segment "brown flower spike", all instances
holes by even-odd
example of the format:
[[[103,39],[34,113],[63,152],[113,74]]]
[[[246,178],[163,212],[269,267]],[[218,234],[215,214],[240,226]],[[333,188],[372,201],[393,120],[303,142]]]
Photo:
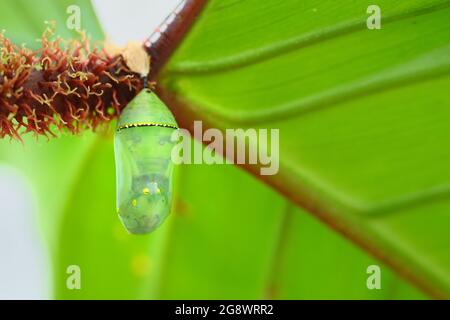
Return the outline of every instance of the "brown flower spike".
[[[130,100],[142,89],[143,83],[140,74],[131,71],[125,62],[122,54],[110,54],[105,50],[90,45],[89,39],[83,36],[81,40],[63,41],[60,37],[53,37],[53,28],[47,28],[41,39],[42,48],[36,50],[32,50],[12,44],[4,35],[0,33],[0,138],[7,136],[21,140],[20,135],[30,131],[37,135],[54,136],[56,131],[66,128],[73,133],[78,133],[81,129],[88,128],[96,129],[100,124],[108,122],[117,117]]]

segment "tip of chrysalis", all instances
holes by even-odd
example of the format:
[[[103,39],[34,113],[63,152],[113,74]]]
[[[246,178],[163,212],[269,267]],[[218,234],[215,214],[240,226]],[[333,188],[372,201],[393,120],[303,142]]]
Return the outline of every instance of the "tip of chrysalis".
[[[157,229],[159,225],[157,226],[149,226],[133,228],[129,228],[125,227],[125,228],[129,234],[136,235],[145,235],[151,233]]]

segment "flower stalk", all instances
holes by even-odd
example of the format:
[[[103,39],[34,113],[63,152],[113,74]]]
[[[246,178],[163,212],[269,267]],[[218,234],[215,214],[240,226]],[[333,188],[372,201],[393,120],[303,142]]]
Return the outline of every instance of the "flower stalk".
[[[42,48],[35,50],[17,46],[0,33],[0,137],[9,137],[21,140],[20,136],[30,131],[36,135],[55,136],[57,132],[66,129],[75,134],[86,128],[90,128],[94,130],[102,124],[107,123],[116,118],[131,99],[141,90],[144,85],[140,75],[130,70],[121,54],[110,55],[105,49],[90,45],[90,40],[83,35],[80,40],[65,41],[53,35],[53,27],[48,27],[40,40]]]

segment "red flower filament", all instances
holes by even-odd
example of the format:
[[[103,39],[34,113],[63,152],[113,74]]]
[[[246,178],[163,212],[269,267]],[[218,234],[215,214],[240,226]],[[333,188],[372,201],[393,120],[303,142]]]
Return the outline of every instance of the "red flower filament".
[[[85,38],[65,42],[60,38],[52,39],[52,30],[48,29],[41,38],[42,47],[37,50],[32,50],[12,44],[4,35],[0,33],[0,137],[8,136],[20,140],[20,135],[30,131],[38,135],[55,136],[55,132],[65,128],[74,134],[85,128],[96,129],[100,124],[108,122],[117,117],[126,105],[142,88],[143,84],[140,76],[129,69],[120,55],[110,56],[105,50],[90,46],[89,39]]]

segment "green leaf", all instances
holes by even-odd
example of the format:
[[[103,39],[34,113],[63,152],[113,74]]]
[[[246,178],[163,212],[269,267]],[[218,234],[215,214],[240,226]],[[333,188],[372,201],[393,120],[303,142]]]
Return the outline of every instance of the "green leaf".
[[[146,299],[167,298],[342,298],[424,298],[419,293],[400,280],[387,268],[307,215],[253,177],[233,166],[182,166],[178,171],[173,212],[164,225],[154,233],[140,237],[127,234],[121,225],[115,211],[114,169],[112,139],[109,135],[86,133],[81,136],[64,136],[48,141],[36,141],[28,135],[23,145],[15,142],[0,141],[0,160],[14,165],[23,171],[33,184],[39,206],[39,214],[43,232],[51,248],[54,296],[62,299],[111,298],[142,298]],[[31,44],[42,32],[44,20],[56,19],[59,26],[64,26],[65,10],[70,1],[39,1],[39,10],[34,10],[36,2],[20,1],[0,1],[0,25],[15,42],[27,41]],[[88,1],[76,1],[82,9],[83,26],[97,38],[102,36]],[[382,267],[382,291],[366,289],[366,267],[375,263]],[[81,267],[81,290],[67,290],[67,267],[74,264]],[[265,37],[256,37],[251,40],[269,43]],[[221,34],[219,25],[212,38],[218,38]],[[69,31],[58,29],[58,33],[69,36]],[[294,32],[286,26],[279,31]],[[253,45],[249,39],[240,45]],[[224,2],[221,11],[226,9],[228,3]],[[17,3],[22,6],[18,9],[14,7]],[[23,13],[18,20],[17,12]],[[269,38],[277,33],[268,33]]]
[[[15,141],[11,142],[4,140],[0,142],[0,160],[18,168],[25,174],[33,186],[34,194],[28,196],[37,198],[40,227],[50,250],[53,274],[54,298],[133,298],[146,297],[150,289],[145,282],[149,267],[148,254],[151,242],[149,238],[131,238],[122,228],[115,212],[114,168],[112,150],[112,137],[99,134],[86,133],[80,136],[63,136],[47,141],[41,138],[37,141],[30,135],[25,136],[23,145]],[[82,26],[96,41],[103,37],[89,1],[42,1],[38,4],[33,1],[1,1],[0,6],[0,28],[6,29],[7,35],[16,44],[26,40],[28,46],[35,47],[39,45],[36,41],[45,28],[44,20],[57,20],[57,33],[67,39],[77,34],[65,28],[66,8],[70,5],[80,5],[82,17]],[[66,271],[69,265],[78,265],[81,269],[81,282],[82,290],[69,290],[66,285],[66,281],[69,276]]]
[[[211,0],[159,78],[163,93],[174,105],[174,110],[180,118],[187,114],[206,120],[210,127],[227,128],[280,128],[280,173],[266,180],[293,200],[312,211],[386,261],[427,290],[437,296],[450,297],[450,255],[446,249],[450,240],[445,223],[450,219],[448,197],[449,191],[450,130],[448,124],[450,97],[447,92],[450,84],[450,30],[447,23],[450,16],[450,2],[446,0],[377,1],[382,13],[382,30],[369,30],[366,26],[368,1],[255,1]]]
[[[39,4],[32,0],[19,0],[15,1],[5,0],[0,0],[1,15],[0,28],[6,31],[6,36],[18,45],[25,43],[28,47],[35,48],[40,47],[38,42],[46,26],[45,21],[56,21],[57,34],[66,39],[78,37],[77,31],[67,28],[66,23],[69,16],[67,8],[72,5],[79,6],[81,15],[81,29],[86,31],[92,38],[95,41],[103,38],[103,34],[89,0],[60,0],[56,1],[46,0],[39,2]]]
[[[150,298],[177,299],[259,299],[265,298],[290,299],[336,298],[341,299],[382,299],[423,298],[420,294],[398,278],[387,268],[350,243],[311,218],[303,211],[294,207],[275,192],[235,166],[182,165],[177,179],[176,202],[173,212],[163,230],[168,234],[163,251],[157,263],[159,267],[154,277],[160,281]],[[380,265],[382,272],[382,290],[368,290],[366,286],[367,267],[374,264]]]

